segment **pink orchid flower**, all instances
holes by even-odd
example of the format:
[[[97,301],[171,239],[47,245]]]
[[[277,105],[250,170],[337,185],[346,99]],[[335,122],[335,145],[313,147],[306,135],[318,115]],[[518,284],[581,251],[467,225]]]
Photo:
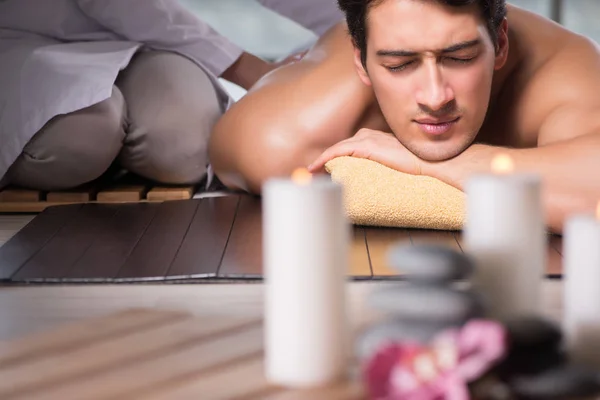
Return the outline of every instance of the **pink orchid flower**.
[[[434,338],[428,346],[413,342],[394,342],[383,345],[365,364],[364,376],[371,398],[379,400],[469,400],[468,383],[480,378],[507,353],[506,332],[503,326],[497,322],[485,320],[472,320],[462,327],[443,331]]]

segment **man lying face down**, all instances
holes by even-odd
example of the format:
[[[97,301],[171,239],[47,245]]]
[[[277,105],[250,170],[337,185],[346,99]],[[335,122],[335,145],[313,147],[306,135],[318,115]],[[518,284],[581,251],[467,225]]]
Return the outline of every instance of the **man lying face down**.
[[[313,172],[321,172],[327,160],[344,155],[368,158],[402,172],[432,176],[460,189],[473,174],[489,171],[492,158],[500,152],[510,154],[518,170],[539,173],[543,180],[543,198],[549,229],[561,231],[565,217],[574,212],[593,210],[600,199],[600,53],[596,44],[543,17],[497,0],[337,0],[346,17],[346,24],[340,24],[321,39],[302,61],[275,71],[265,77],[217,123],[211,141],[211,161],[217,175],[228,186],[258,193],[263,182],[271,176],[289,174],[295,167],[306,166]]]

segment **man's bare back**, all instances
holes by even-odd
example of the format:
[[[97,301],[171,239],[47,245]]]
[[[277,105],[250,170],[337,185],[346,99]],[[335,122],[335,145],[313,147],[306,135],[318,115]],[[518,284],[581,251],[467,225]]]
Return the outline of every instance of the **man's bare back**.
[[[497,62],[489,90],[489,107],[483,107],[482,122],[472,139],[432,139],[419,136],[407,137],[389,126],[400,126],[394,107],[398,104],[398,114],[402,114],[400,100],[390,101],[395,91],[376,90],[359,77],[356,54],[345,24],[335,28],[321,39],[304,60],[276,71],[262,80],[224,116],[215,129],[211,149],[211,160],[217,174],[226,185],[258,193],[263,181],[272,176],[289,174],[294,168],[311,164],[310,169],[318,172],[327,160],[340,155],[367,157],[404,172],[432,175],[460,189],[469,175],[488,170],[491,156],[504,149],[526,149],[515,155],[517,166],[523,169],[536,171],[537,165],[549,164],[543,172],[549,226],[558,232],[567,213],[592,209],[600,196],[600,180],[594,172],[600,169],[600,53],[594,43],[544,18],[513,6],[507,6],[506,58]],[[453,101],[452,94],[435,92],[436,88],[427,87],[428,98],[419,102],[422,111],[430,105],[431,96],[439,96],[441,103]],[[584,164],[574,165],[571,160],[586,151],[594,153]],[[409,60],[406,74],[424,74]],[[466,107],[463,120],[474,120],[478,117]],[[382,66],[401,63],[394,56],[386,60],[384,56]],[[388,0],[389,7],[396,7],[405,0]],[[545,148],[537,157],[527,149]],[[463,77],[454,78],[457,86],[465,85]],[[402,83],[396,86],[404,91],[408,84]],[[414,167],[414,154],[418,158],[418,169]],[[556,149],[554,144],[564,142],[564,147]],[[371,79],[377,74],[370,65]],[[575,136],[586,138],[570,142]],[[380,11],[391,15],[392,9]]]

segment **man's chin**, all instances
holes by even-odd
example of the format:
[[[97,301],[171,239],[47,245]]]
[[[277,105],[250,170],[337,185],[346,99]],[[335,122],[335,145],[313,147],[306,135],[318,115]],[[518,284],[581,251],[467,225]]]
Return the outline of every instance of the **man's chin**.
[[[460,148],[444,149],[437,148],[431,149],[417,149],[413,150],[408,148],[411,152],[421,159],[428,162],[442,162],[454,158],[459,155],[467,149],[468,145]]]

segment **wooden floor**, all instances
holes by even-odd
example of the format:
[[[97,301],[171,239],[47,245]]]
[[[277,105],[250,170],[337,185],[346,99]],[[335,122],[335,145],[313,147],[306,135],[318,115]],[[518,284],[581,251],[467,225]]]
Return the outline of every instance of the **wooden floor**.
[[[264,284],[259,280],[240,279],[235,283],[221,283],[222,277],[261,277],[261,218],[259,200],[244,196],[147,204],[70,206],[50,208],[35,219],[30,215],[0,216],[0,243],[9,240],[0,250],[0,266],[21,259],[23,264],[13,275],[34,276],[48,265],[68,277],[81,272],[84,261],[95,272],[101,265],[100,260],[116,260],[123,265],[113,271],[113,276],[142,275],[145,263],[171,280],[186,264],[202,272],[209,264],[215,269],[208,278],[195,281],[215,284],[167,285],[153,279],[142,285],[111,284],[111,279],[79,285],[77,279],[66,285],[0,285],[0,397],[17,399],[114,398],[182,399],[193,398],[222,399],[363,399],[363,389],[354,381],[317,390],[287,390],[267,384],[264,373],[263,342]],[[412,243],[431,241],[462,249],[459,232],[446,232],[355,227],[349,274],[357,278],[348,282],[349,316],[355,335],[382,317],[366,300],[370,292],[396,284],[383,279],[391,274],[385,259],[387,250],[400,241]],[[547,278],[542,284],[542,313],[557,322],[562,318],[562,281]],[[549,246],[549,270],[560,272],[560,242],[553,237]],[[74,237],[82,245],[72,247]]]
[[[258,198],[245,195],[158,203],[126,204],[83,204],[48,208],[11,238],[0,250],[0,279],[9,282],[49,283],[128,282],[252,279],[262,279],[262,228],[261,203]],[[414,230],[390,228],[354,227],[348,275],[354,280],[392,279],[401,276],[387,264],[387,254],[391,247],[400,243],[412,243],[435,242],[462,251],[461,232]],[[561,239],[552,235],[549,239],[547,275],[561,276]]]
[[[0,247],[5,243],[24,227],[35,217],[35,214],[0,214]]]
[[[30,287],[0,287],[0,398],[31,399],[111,398],[210,399],[303,399],[318,400],[363,398],[355,385],[334,386],[321,390],[288,391],[268,385],[263,374],[263,337],[261,333],[264,308],[264,287],[262,283],[242,284],[180,285],[81,285]],[[389,282],[360,281],[348,283],[349,316],[353,331],[357,334],[383,317],[366,302],[370,293],[393,284]],[[562,285],[560,280],[545,280],[542,289],[543,315],[560,323],[561,313]],[[190,318],[180,313],[189,313],[196,318]]]

